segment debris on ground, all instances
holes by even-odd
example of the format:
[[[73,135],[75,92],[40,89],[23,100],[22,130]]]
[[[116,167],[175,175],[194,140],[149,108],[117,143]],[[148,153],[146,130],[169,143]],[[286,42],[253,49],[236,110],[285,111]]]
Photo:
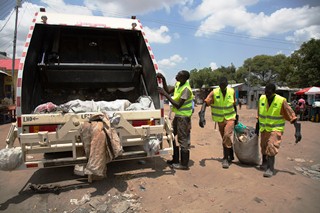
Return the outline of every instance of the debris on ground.
[[[72,199],[69,201],[73,204],[77,205],[77,207],[71,211],[64,211],[64,213],[80,212],[101,213],[99,212],[118,213],[135,213],[141,211],[141,203],[140,201],[141,197],[130,193],[126,193],[117,194],[112,196],[109,194],[102,196],[92,197],[86,193],[80,200],[76,199]]]
[[[310,179],[320,180],[320,164],[315,164],[317,165],[313,165],[309,168],[305,167],[295,166],[295,169],[303,175],[312,178]]]

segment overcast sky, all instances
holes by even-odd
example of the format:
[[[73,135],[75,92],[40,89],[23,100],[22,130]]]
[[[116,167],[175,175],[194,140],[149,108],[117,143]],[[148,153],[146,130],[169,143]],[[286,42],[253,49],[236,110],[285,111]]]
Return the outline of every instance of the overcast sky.
[[[190,70],[195,68],[200,69],[207,67],[217,68],[223,66],[228,66],[232,63],[237,67],[241,66],[245,60],[261,54],[274,55],[281,53],[288,56],[304,42],[312,38],[320,39],[320,0],[314,0],[178,0],[163,0],[159,1],[153,0],[36,0],[28,1],[24,0],[19,9],[17,47],[16,59],[20,57],[30,25],[35,13],[41,7],[45,7],[47,12],[104,16],[129,17],[136,15],[144,27],[148,39],[161,71],[167,78],[169,83],[173,85],[176,73],[183,69]],[[15,14],[14,9],[16,0],[0,0],[0,51],[6,52],[12,58]]]

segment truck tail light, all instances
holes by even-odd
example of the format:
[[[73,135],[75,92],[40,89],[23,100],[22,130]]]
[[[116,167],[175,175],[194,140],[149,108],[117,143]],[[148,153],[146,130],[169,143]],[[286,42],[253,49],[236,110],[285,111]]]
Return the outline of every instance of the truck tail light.
[[[38,164],[36,163],[30,163],[26,164],[26,167],[29,168],[37,168],[38,166]]]
[[[161,108],[161,116],[163,119],[164,115],[164,108]]]
[[[42,131],[55,132],[57,129],[58,125],[32,125],[34,126],[29,126],[29,133],[36,133],[40,131]]]
[[[148,125],[153,126],[155,125],[155,120],[153,119],[149,119],[151,120],[133,120],[132,122],[132,126],[136,126],[135,127],[144,125]]]

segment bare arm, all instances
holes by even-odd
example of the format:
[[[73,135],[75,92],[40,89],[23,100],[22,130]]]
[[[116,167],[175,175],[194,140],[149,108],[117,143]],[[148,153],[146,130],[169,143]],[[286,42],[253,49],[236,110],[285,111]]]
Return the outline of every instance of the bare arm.
[[[158,92],[166,97],[175,108],[180,109],[180,108],[184,103],[186,100],[187,99],[180,98],[179,101],[177,101],[173,100],[171,96],[163,89],[165,88],[158,87]]]
[[[172,94],[174,91],[174,87],[168,87],[165,77],[160,73],[157,73],[157,77],[162,79],[163,87],[163,88],[165,91],[166,92],[169,94]]]
[[[167,98],[172,104],[175,108],[180,109],[180,108],[184,103],[186,100],[184,99],[180,99],[179,102],[174,101],[169,94],[168,96],[165,95]]]
[[[237,113],[236,100],[235,95],[234,93],[234,109],[237,115]]]

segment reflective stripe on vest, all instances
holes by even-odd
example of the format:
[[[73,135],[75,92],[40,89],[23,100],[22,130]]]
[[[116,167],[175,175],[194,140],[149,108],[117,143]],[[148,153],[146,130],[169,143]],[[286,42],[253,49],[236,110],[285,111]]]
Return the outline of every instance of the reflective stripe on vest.
[[[236,115],[234,108],[234,89],[230,88],[227,88],[226,95],[223,99],[223,95],[220,89],[221,88],[217,88],[213,90],[213,94],[214,102],[211,106],[211,110],[212,118],[215,122],[221,122],[225,119],[226,120],[235,119]]]
[[[180,87],[180,82],[177,82],[175,86],[174,95],[172,98],[174,101],[179,102],[180,100],[180,98],[185,88],[189,89],[191,95],[190,96],[187,100],[185,100],[184,104],[178,109],[173,106],[172,109],[172,111],[176,114],[174,115],[190,117],[192,114],[192,107],[193,95],[192,90],[190,86],[189,81],[186,81],[185,84]]]
[[[278,95],[275,95],[274,99],[269,108],[270,109],[267,109],[268,103],[267,97],[263,94],[260,98],[259,103],[259,119],[260,131],[269,131],[267,132],[278,131],[283,132],[284,130],[285,122],[284,118],[280,114],[283,102],[286,99]]]

